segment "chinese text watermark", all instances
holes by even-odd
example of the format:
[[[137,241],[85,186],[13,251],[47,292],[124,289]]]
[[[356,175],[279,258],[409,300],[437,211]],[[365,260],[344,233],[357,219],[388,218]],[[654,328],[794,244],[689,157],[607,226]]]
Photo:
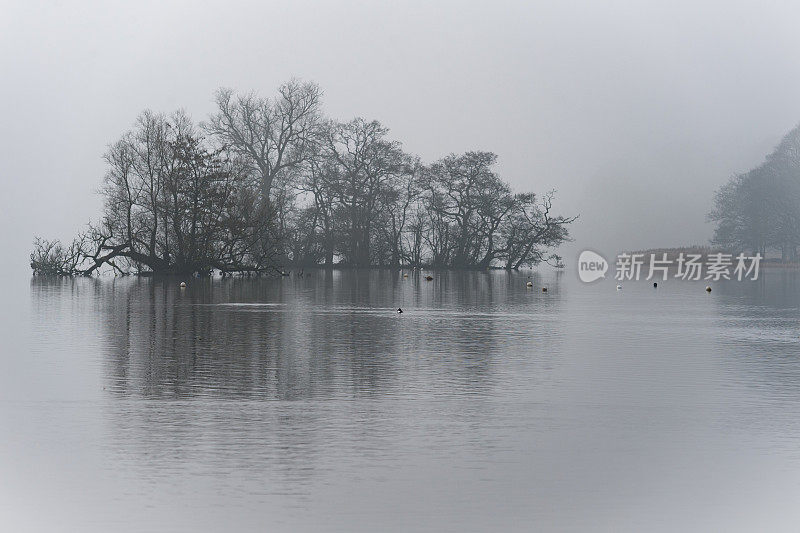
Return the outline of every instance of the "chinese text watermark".
[[[737,255],[726,253],[711,253],[706,255],[682,252],[672,258],[666,253],[622,253],[617,256],[615,264],[615,279],[621,281],[628,280],[637,281],[641,279],[650,280],[666,280],[670,278],[685,280],[754,280],[758,279],[761,254],[750,256],[741,253]],[[608,269],[608,262],[596,252],[586,250],[579,255],[578,270],[580,279],[585,282],[591,282],[604,276]]]

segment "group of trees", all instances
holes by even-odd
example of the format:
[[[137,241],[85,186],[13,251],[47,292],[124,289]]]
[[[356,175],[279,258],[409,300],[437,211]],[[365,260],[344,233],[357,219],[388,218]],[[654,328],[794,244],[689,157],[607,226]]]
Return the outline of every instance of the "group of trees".
[[[321,93],[317,85],[293,80],[283,85],[273,99],[221,89],[216,96],[216,112],[198,126],[182,111],[168,116],[148,111],[139,116],[133,129],[109,147],[104,157],[108,168],[101,191],[104,201],[103,216],[69,245],[37,238],[30,261],[35,274],[90,274],[106,267],[122,272],[155,272],[204,274],[216,269],[225,273],[263,272],[291,265],[412,266],[479,268],[498,266],[513,269],[545,262],[561,263],[552,250],[569,238],[568,226],[576,218],[555,215],[552,210],[553,194],[516,193],[493,171],[497,156],[488,152],[472,152],[448,156],[427,166],[403,150],[400,143],[389,139],[388,130],[378,122],[357,118],[346,123],[325,118],[321,109]]]
[[[787,134],[761,165],[745,173],[734,176],[716,192],[714,207],[708,218],[717,224],[712,243],[735,251],[745,251],[766,255],[768,251],[779,251],[783,260],[794,261],[798,259],[798,247],[800,243],[800,125]]]

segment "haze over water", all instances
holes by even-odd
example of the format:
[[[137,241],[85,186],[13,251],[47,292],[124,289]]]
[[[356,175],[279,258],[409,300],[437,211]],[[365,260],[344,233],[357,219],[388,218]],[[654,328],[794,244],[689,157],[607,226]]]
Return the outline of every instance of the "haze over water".
[[[528,273],[482,272],[436,272],[433,282],[391,271],[319,271],[305,278],[192,280],[183,292],[175,279],[32,279],[28,291],[14,291],[4,304],[4,370],[0,378],[0,488],[0,512],[16,530],[149,531],[239,530],[456,531],[559,529],[630,530],[724,530],[789,529],[800,517],[795,504],[800,482],[800,375],[798,274],[767,271],[758,282],[722,282],[708,295],[701,284],[670,280],[654,290],[648,282],[629,283],[618,293],[613,280],[581,285],[571,272],[534,274],[534,290],[525,290]]]

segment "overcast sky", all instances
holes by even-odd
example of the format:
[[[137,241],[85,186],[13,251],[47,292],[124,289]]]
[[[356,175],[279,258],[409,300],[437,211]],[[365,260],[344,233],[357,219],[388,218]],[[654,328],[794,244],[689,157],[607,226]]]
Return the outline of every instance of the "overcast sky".
[[[569,2],[539,2],[141,2],[0,2],[0,101],[4,111],[0,134],[1,230],[4,269],[24,270],[34,234],[67,239],[101,211],[96,192],[104,172],[101,156],[145,108],[166,112],[183,106],[199,122],[210,112],[214,89],[223,86],[269,94],[292,76],[320,83],[328,115],[344,119],[360,116],[381,120],[406,149],[430,161],[452,152],[480,149],[498,153],[501,173],[518,190],[558,190],[558,208],[565,214],[581,213],[568,254],[586,247],[602,251],[706,242],[712,230],[704,221],[715,189],[734,173],[753,167],[800,118],[800,5],[790,2]]]

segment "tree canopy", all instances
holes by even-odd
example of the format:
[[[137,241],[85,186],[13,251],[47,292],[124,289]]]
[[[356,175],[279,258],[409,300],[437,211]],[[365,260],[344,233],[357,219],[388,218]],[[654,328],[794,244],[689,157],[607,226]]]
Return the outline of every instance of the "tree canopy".
[[[168,115],[145,110],[137,119],[132,129],[108,147],[105,156],[107,169],[100,192],[104,201],[102,216],[70,244],[37,238],[30,258],[34,274],[89,275],[108,268],[123,274],[141,272],[193,274],[266,272],[292,266],[426,266],[464,268],[499,266],[512,270],[545,262],[562,263],[554,249],[569,238],[568,226],[575,218],[553,214],[553,194],[516,193],[494,170],[497,155],[480,151],[452,154],[427,165],[404,151],[401,143],[390,138],[388,128],[374,120],[335,121],[322,115],[320,89],[316,84],[290,80],[271,99],[221,88],[216,95],[216,111],[198,125],[182,110]]]
[[[765,254],[770,250],[779,251],[784,260],[797,260],[797,250],[800,243],[800,125],[787,134],[762,164],[745,173],[735,175],[716,192],[713,209],[707,218],[717,224],[712,243],[733,250]]]

